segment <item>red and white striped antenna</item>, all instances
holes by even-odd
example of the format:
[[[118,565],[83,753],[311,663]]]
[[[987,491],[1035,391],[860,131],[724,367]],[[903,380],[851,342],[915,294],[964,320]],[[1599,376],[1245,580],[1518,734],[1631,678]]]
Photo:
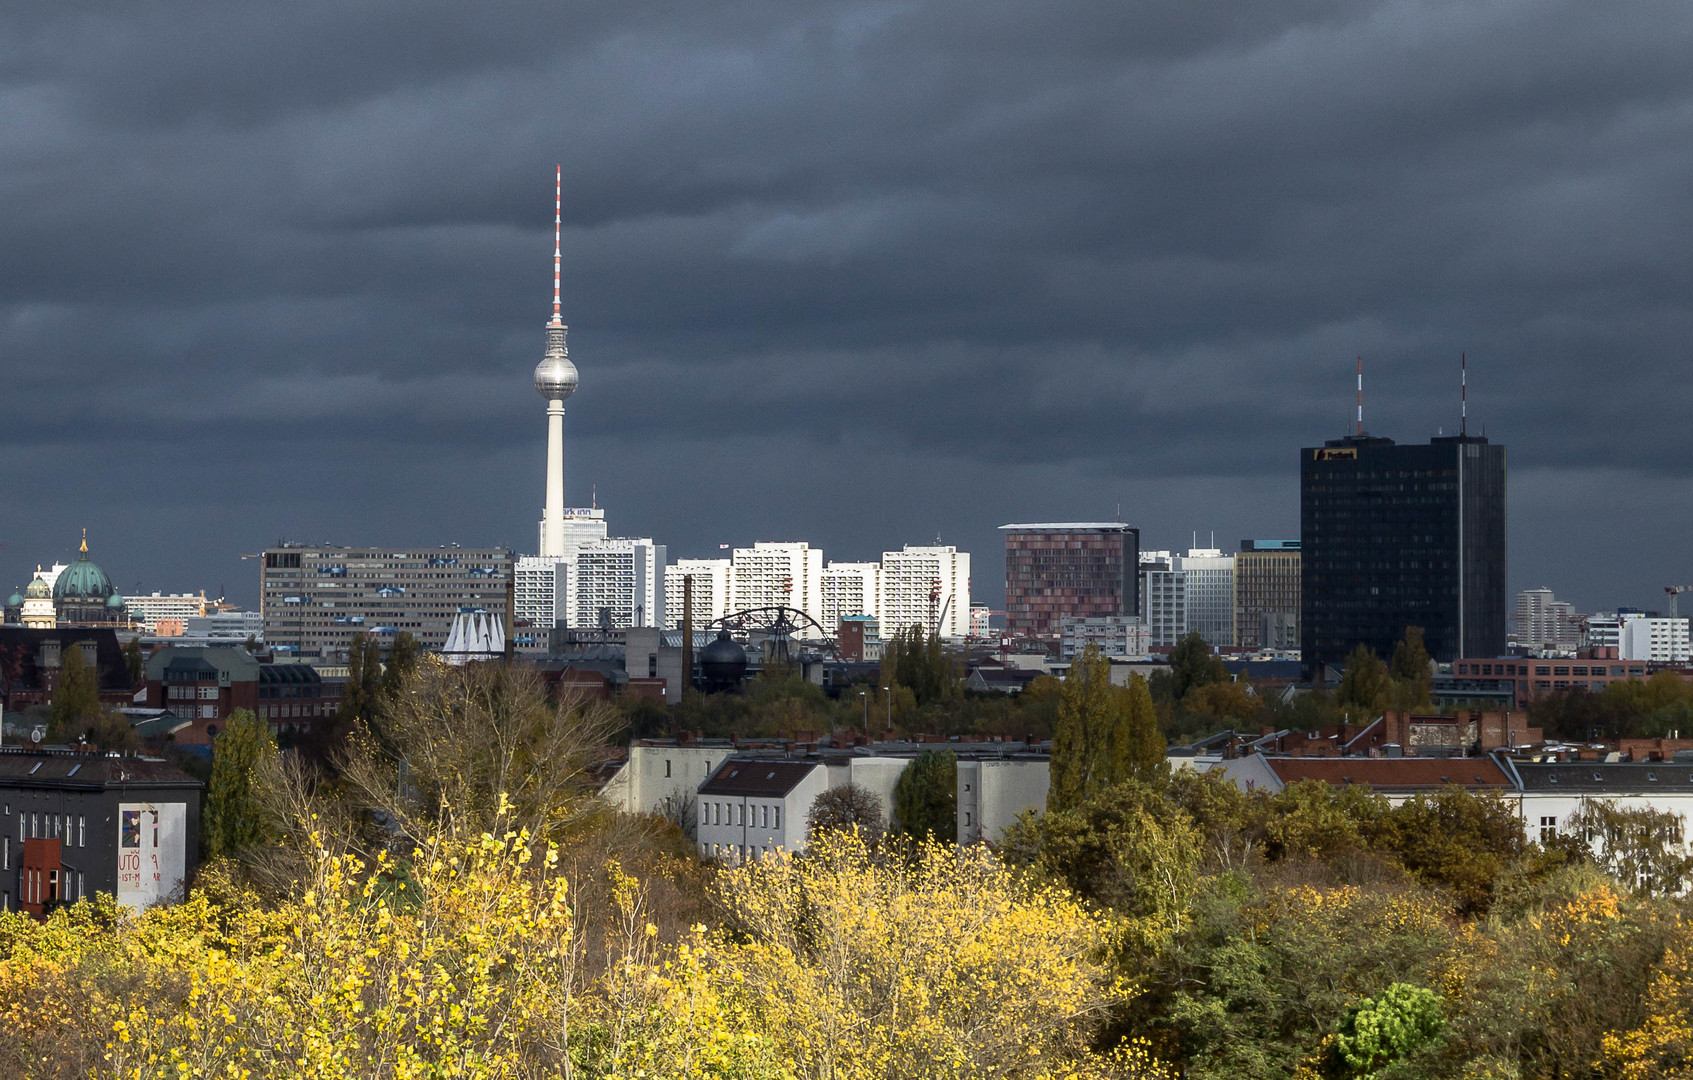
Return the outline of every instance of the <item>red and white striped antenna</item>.
[[[1363,424],[1363,396],[1362,361],[1360,356],[1357,360],[1357,399],[1356,434],[1361,437],[1364,433]]]
[[[1461,436],[1467,435],[1467,354],[1461,353]]]
[[[555,185],[555,242],[553,282],[554,286],[552,326],[562,326],[561,305],[561,219],[562,197],[562,165],[557,166]]]

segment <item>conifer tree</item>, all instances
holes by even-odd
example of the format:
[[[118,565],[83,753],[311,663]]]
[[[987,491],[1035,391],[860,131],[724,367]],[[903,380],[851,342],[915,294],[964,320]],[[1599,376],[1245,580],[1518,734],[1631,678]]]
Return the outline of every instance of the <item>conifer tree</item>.
[[[75,642],[70,642],[63,648],[59,676],[53,690],[49,714],[49,736],[55,741],[70,742],[85,734],[99,723],[104,711],[99,700],[98,673],[86,665],[81,647]]]
[[[957,842],[956,807],[957,766],[956,757],[950,750],[928,750],[919,754],[901,773],[894,792],[894,828],[916,840],[937,839],[948,843]]]

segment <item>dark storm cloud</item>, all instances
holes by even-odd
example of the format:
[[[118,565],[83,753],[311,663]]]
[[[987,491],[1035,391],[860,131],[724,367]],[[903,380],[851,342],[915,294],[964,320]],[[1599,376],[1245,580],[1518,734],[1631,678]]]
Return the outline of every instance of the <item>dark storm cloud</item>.
[[[1692,468],[1674,437],[1689,408],[1693,211],[1693,19],[1680,4],[1478,3],[678,3],[203,3],[41,5],[0,14],[0,460],[6,464],[2,564],[17,578],[91,527],[121,588],[215,587],[252,599],[250,551],[282,535],[381,541],[502,541],[529,548],[540,495],[541,404],[527,385],[545,315],[551,166],[565,165],[565,298],[584,389],[570,404],[567,484],[574,500],[596,487],[619,532],[654,535],[680,554],[709,554],[719,541],[806,537],[845,558],[942,535],[977,552],[977,593],[998,594],[995,523],[1015,518],[1129,516],[1158,547],[1216,528],[1221,540],[1296,533],[1295,448],[1342,432],[1351,414],[1351,357],[1367,357],[1370,426],[1409,441],[1456,425],[1456,356],[1471,355],[1472,418],[1511,446],[1514,585],[1549,584],[1588,606],[1645,601],[1683,570]],[[1592,559],[1598,541],[1652,553],[1641,560]]]

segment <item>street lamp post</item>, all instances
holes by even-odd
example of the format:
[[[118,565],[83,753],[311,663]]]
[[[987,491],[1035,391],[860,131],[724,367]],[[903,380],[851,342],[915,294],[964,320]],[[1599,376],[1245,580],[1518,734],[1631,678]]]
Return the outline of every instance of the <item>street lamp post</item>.
[[[862,689],[858,692],[863,702],[864,716],[864,728],[867,739],[870,737],[870,730],[868,724],[868,697],[866,689]]]
[[[891,731],[892,727],[891,720],[891,686],[886,686],[882,688],[887,694],[887,709],[888,715],[887,730]]]

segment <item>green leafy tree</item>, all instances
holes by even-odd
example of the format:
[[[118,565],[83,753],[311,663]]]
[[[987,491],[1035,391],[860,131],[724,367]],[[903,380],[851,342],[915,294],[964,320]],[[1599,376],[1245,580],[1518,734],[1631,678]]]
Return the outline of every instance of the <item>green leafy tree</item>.
[[[1151,780],[1162,775],[1166,768],[1166,743],[1159,730],[1157,710],[1146,679],[1135,673],[1127,687],[1117,690],[1125,701],[1119,711],[1123,719],[1114,729],[1113,747],[1115,756],[1112,777],[1113,781],[1128,779]]]
[[[1227,681],[1229,677],[1226,668],[1202,636],[1196,632],[1190,632],[1179,641],[1170,654],[1171,700],[1181,702],[1196,688]]]
[[[1396,645],[1390,667],[1395,686],[1393,697],[1395,706],[1407,710],[1429,708],[1431,695],[1431,661],[1424,642],[1424,633],[1422,627],[1408,626],[1402,640]]]
[[[884,646],[881,674],[883,686],[906,687],[912,692],[918,706],[925,706],[948,699],[957,693],[959,681],[955,665],[945,654],[942,643],[937,635],[926,635],[920,625],[913,625],[896,633]]]
[[[1092,794],[1071,807],[1023,817],[1008,830],[1001,850],[1012,863],[1031,867],[1083,897],[1140,920],[1151,920],[1141,928],[1153,937],[1180,929],[1198,879],[1200,836],[1189,815],[1166,798],[1159,785],[1130,780]]]
[[[131,685],[136,687],[142,682],[144,674],[144,663],[139,638],[132,638],[124,646],[122,651]]]
[[[1371,719],[1393,703],[1394,682],[1387,665],[1366,646],[1360,643],[1348,657],[1336,697],[1341,707],[1350,711],[1355,717],[1360,714]]]
[[[1528,848],[1516,810],[1505,800],[1490,794],[1477,794],[1452,786],[1408,799],[1377,820],[1372,829],[1375,847],[1395,858],[1425,884],[1448,889],[1465,913],[1483,913],[1490,907],[1495,882]]]
[[[214,741],[212,777],[208,788],[203,819],[203,849],[208,859],[232,856],[265,841],[267,832],[259,795],[263,780],[261,771],[273,761],[277,751],[269,726],[248,710],[237,709]]]
[[[957,840],[956,816],[957,758],[950,750],[926,750],[919,754],[903,770],[895,786],[893,824],[895,830],[919,841],[932,838],[951,843]]]
[[[1693,856],[1689,855],[1682,818],[1675,812],[1644,807],[1621,807],[1608,800],[1584,799],[1578,811],[1566,818],[1565,831],[1572,846],[1584,854],[1592,852],[1598,865],[1609,875],[1643,896],[1673,896],[1681,894],[1693,879]]]
[[[1326,1075],[1340,1080],[1375,1076],[1384,1068],[1439,1040],[1445,1031],[1445,1022],[1439,998],[1427,988],[1395,982],[1377,997],[1364,999],[1346,1013],[1328,1044],[1324,1062]]]
[[[85,664],[82,648],[72,641],[62,651],[59,675],[53,689],[49,715],[49,738],[56,742],[70,742],[86,735],[102,722],[106,711],[99,699],[98,672]]]
[[[1162,770],[1165,747],[1158,726],[1157,710],[1145,680],[1136,675],[1127,689],[1111,684],[1109,660],[1092,644],[1074,660],[1061,688],[1052,754],[1051,777],[1047,801],[1048,809],[1063,809],[1104,788],[1131,778],[1152,778]]]
[[[389,648],[387,659],[378,682],[378,692],[382,700],[392,700],[415,669],[420,650],[416,638],[408,632],[402,631],[396,634]]]

